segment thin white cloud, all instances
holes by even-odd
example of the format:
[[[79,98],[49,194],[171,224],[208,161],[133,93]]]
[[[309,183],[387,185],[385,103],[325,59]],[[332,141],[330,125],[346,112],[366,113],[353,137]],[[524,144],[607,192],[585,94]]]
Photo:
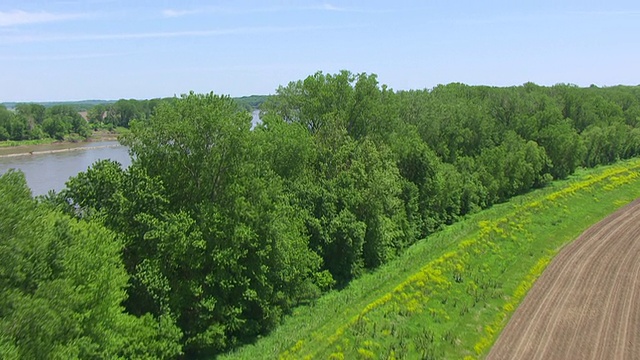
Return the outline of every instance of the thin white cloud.
[[[284,6],[266,7],[205,7],[193,9],[165,9],[161,12],[163,16],[169,18],[186,16],[190,15],[211,14],[215,13],[224,14],[238,14],[261,13],[271,13],[293,11],[316,11],[339,12],[370,12],[367,10],[341,7],[328,3],[323,3],[315,6],[289,7]]]
[[[306,7],[298,8],[298,10],[305,10],[318,11],[333,12],[356,13],[371,13],[382,14],[391,12],[393,10],[385,9],[362,8],[360,7],[342,7],[329,3],[324,3],[319,5]]]
[[[123,56],[129,54],[123,53],[88,53],[86,54],[59,54],[37,55],[0,55],[0,60],[23,61],[63,61],[72,60],[93,59],[109,57]]]
[[[162,15],[165,17],[173,18],[174,17],[181,17],[183,16],[196,14],[204,12],[204,10],[180,10],[170,9],[166,9],[162,11]]]
[[[54,4],[63,5],[84,5],[91,4],[89,5],[100,4],[107,4],[120,2],[123,0],[62,0],[53,2]]]
[[[211,14],[217,13],[220,14],[245,14],[252,13],[275,12],[284,11],[286,8],[246,8],[224,7],[214,7],[210,6],[210,7],[197,8],[193,9],[165,9],[161,11],[162,16],[169,18],[181,17],[190,15]]]
[[[15,43],[46,42],[67,42],[90,41],[127,40],[152,39],[192,37],[211,37],[229,35],[260,34],[271,33],[287,33],[304,31],[333,30],[362,27],[358,25],[348,25],[346,26],[315,26],[293,27],[245,27],[210,30],[180,31],[162,32],[131,33],[101,34],[60,34],[12,35],[0,35],[0,44]]]
[[[612,10],[608,11],[581,11],[570,13],[573,14],[577,15],[600,16],[631,16],[640,15],[640,11],[638,10]]]
[[[349,11],[345,8],[339,7],[329,3],[325,3],[320,6],[315,8],[320,10],[335,11],[340,11],[338,12]]]
[[[81,14],[63,13],[37,12],[28,12],[20,10],[13,10],[15,11],[4,12],[0,11],[0,27],[3,27],[19,25],[41,23],[61,21],[85,17]]]

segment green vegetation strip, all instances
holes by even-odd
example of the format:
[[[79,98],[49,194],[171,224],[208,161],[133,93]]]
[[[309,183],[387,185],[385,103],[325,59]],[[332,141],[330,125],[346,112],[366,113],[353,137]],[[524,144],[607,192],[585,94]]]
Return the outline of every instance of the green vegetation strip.
[[[0,141],[0,148],[7,147],[25,146],[40,145],[49,144],[53,143],[57,141],[56,139],[46,138],[45,139],[27,140],[22,140],[16,141],[14,140]]]
[[[612,166],[580,171],[571,178],[470,217],[417,244],[404,256],[375,272],[355,281],[345,290],[328,294],[312,306],[300,308],[279,328],[269,336],[228,356],[228,358],[254,358],[267,355],[283,359],[316,358],[350,359],[449,358],[477,358],[486,354],[513,312],[532,285],[558,251],[587,228],[640,195],[640,159],[635,159]]]

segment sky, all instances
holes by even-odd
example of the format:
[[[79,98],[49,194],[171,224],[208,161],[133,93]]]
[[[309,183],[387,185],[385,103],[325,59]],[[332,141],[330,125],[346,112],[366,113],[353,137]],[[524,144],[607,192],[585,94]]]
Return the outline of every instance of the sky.
[[[193,91],[239,96],[272,94],[280,87],[318,72],[335,73],[343,69],[356,73],[376,74],[380,83],[396,90],[429,89],[439,84],[458,82],[474,85],[509,86],[532,82],[542,85],[565,83],[587,86],[640,85],[640,2],[627,0],[592,1],[588,0],[486,1],[470,0],[370,1],[308,0],[221,1],[121,0],[0,0],[0,102],[142,99],[176,96]]]

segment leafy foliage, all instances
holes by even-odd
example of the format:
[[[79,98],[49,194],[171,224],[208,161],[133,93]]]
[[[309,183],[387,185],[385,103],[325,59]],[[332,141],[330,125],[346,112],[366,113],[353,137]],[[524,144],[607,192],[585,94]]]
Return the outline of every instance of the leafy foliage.
[[[317,292],[312,289],[323,279],[317,273],[321,259],[309,249],[301,217],[290,202],[279,177],[260,159],[261,149],[251,146],[250,117],[228,97],[190,94],[174,102],[161,104],[149,122],[133,123],[131,134],[125,140],[134,156],[133,166],[123,172],[117,163],[103,161],[68,182],[68,189],[63,196],[71,201],[76,214],[82,217],[95,219],[119,234],[125,244],[124,262],[131,275],[130,299],[125,303],[131,313],[174,317],[184,334],[183,343],[187,355],[207,355],[224,350],[240,341],[246,341],[273,327],[291,306]]]
[[[87,114],[92,126],[130,126],[131,131],[121,139],[130,149],[134,161],[127,170],[112,161],[100,161],[67,182],[67,189],[39,205],[31,200],[23,201],[64,225],[52,234],[67,234],[86,227],[106,242],[108,256],[116,270],[109,289],[120,289],[109,301],[114,340],[88,338],[86,347],[69,349],[72,357],[119,348],[118,356],[174,356],[183,350],[185,357],[212,356],[251,341],[274,328],[294,306],[313,300],[328,289],[346,287],[353,279],[394,259],[412,244],[467,215],[572,174],[580,166],[594,166],[640,155],[640,90],[636,87],[593,88],[583,89],[568,85],[541,87],[530,83],[506,89],[450,83],[427,90],[395,92],[378,83],[377,76],[344,71],[336,74],[318,73],[278,88],[274,96],[243,99],[252,109],[260,102],[262,123],[251,129],[251,115],[231,97],[191,93],[178,98],[145,101],[125,100],[97,106]],[[24,105],[13,112],[0,107],[0,139],[48,136],[60,138],[71,132],[83,135],[88,126],[71,107]],[[0,339],[7,354],[21,354],[9,332]],[[39,337],[47,347],[62,335],[42,333]],[[360,355],[367,356],[376,349],[368,345],[360,348]],[[38,258],[32,256],[34,269],[47,269]],[[7,270],[23,266],[7,260]],[[106,281],[104,275],[95,275],[92,281]],[[79,220],[70,220],[60,210]],[[25,233],[24,238],[41,234]]]
[[[181,353],[177,341],[181,334],[172,322],[157,322],[147,315],[140,318],[124,313],[121,303],[126,297],[125,289],[128,276],[120,259],[121,244],[111,233],[95,222],[78,222],[59,212],[33,200],[22,173],[10,172],[0,177],[0,257],[0,315],[0,353],[2,358],[171,358]]]

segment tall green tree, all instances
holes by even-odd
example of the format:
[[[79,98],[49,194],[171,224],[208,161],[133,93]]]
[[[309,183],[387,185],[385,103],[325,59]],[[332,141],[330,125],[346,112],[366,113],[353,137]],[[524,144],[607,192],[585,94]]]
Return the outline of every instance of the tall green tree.
[[[134,156],[133,164],[125,172],[112,162],[100,162],[70,181],[65,195],[72,203],[77,214],[101,221],[123,239],[125,265],[131,276],[130,301],[126,302],[128,310],[138,315],[151,314],[156,318],[173,317],[184,334],[182,342],[186,356],[212,355],[246,341],[272,328],[290,307],[307,297],[322,280],[316,273],[321,263],[321,258],[309,249],[302,218],[285,190],[282,179],[261,159],[261,149],[255,147],[250,127],[251,115],[240,110],[231,98],[212,94],[198,95],[192,93],[174,101],[163,103],[149,120],[132,124],[132,132],[125,140]]]
[[[368,268],[373,268],[387,261],[408,244],[406,231],[410,231],[402,196],[402,184],[392,151],[383,143],[393,132],[394,108],[386,105],[390,98],[385,87],[379,88],[375,75],[360,74],[354,75],[346,70],[334,75],[318,73],[278,89],[277,94],[264,104],[263,111],[266,118],[278,118],[296,130],[305,129],[312,144],[313,162],[308,165],[310,178],[298,178],[290,184],[291,190],[299,200],[297,204],[303,211],[311,246],[324,260],[324,266],[341,287]],[[271,124],[268,120],[266,124],[267,130]]]
[[[10,140],[11,136],[11,125],[13,118],[13,114],[3,106],[0,106],[0,141]]]
[[[0,275],[0,357],[7,359],[38,358],[173,358],[181,352],[177,342],[181,335],[178,329],[169,321],[156,322],[149,316],[138,318],[124,313],[121,303],[126,299],[127,276],[120,257],[121,244],[114,235],[96,222],[76,221],[54,209],[33,200],[22,173],[10,172],[0,178]]]
[[[90,123],[94,124],[101,123],[104,121],[107,109],[107,106],[102,104],[97,104],[89,109],[87,112],[87,119]]]
[[[47,109],[42,125],[43,130],[51,137],[61,140],[68,134],[73,133],[85,138],[91,135],[91,131],[87,123],[77,111],[75,108],[69,105],[56,105]]]
[[[15,110],[18,115],[25,117],[31,126],[42,124],[45,118],[46,114],[46,109],[43,105],[31,103],[21,103],[16,105]]]
[[[562,120],[557,123],[542,128],[538,133],[538,143],[545,149],[546,153],[550,160],[552,165],[550,172],[555,179],[563,179],[574,172],[581,163],[586,150],[580,137],[570,120]]]

